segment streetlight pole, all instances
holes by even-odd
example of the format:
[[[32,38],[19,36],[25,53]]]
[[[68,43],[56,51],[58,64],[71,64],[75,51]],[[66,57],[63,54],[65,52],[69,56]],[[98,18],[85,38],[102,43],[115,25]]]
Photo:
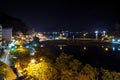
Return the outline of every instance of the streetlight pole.
[[[85,39],[87,34],[85,32],[83,35],[84,40]]]
[[[103,31],[103,35],[105,36],[106,32],[107,31]]]
[[[96,39],[98,39],[98,31],[95,31]]]

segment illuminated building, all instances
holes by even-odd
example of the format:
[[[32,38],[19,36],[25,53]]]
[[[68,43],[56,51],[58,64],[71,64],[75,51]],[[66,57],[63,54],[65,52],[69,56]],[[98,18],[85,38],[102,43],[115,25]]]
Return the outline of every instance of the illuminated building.
[[[12,36],[12,28],[6,28],[2,29],[2,39],[7,40],[5,41],[10,41]]]
[[[2,43],[2,25],[0,25],[0,46]]]
[[[98,31],[95,31],[96,39],[98,39]]]
[[[2,25],[0,25],[0,46],[1,44],[3,39],[8,41],[11,40],[12,34],[12,28],[2,28]]]

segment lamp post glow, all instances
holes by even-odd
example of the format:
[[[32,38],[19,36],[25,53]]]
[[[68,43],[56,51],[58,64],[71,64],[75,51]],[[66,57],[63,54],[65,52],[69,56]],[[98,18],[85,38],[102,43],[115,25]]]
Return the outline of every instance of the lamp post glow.
[[[107,34],[106,33],[106,31],[103,31],[103,35]]]
[[[33,59],[32,58],[31,63],[35,63],[36,61],[37,60]]]
[[[43,58],[40,58],[40,61],[43,61]]]
[[[95,31],[96,39],[98,39],[98,31]]]
[[[86,33],[83,34],[84,40],[86,37]]]

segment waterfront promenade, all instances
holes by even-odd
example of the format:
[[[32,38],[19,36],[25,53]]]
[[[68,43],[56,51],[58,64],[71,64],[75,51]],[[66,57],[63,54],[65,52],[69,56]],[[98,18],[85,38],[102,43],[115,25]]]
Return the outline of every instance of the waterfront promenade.
[[[99,44],[111,44],[111,42],[109,41],[105,41],[93,39],[86,39],[80,38],[82,39],[78,38],[80,39],[73,39],[75,40],[70,39],[62,40],[49,40],[40,42],[40,44],[45,45],[59,45],[57,44],[62,45],[83,45],[81,44],[85,45],[84,44],[90,45],[88,44],[92,45],[90,44],[94,45]]]

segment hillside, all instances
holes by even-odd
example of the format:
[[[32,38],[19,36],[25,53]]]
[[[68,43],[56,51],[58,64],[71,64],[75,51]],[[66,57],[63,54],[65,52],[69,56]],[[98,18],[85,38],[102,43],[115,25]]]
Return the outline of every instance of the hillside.
[[[2,12],[0,12],[0,24],[1,24],[3,28],[12,28],[13,30],[13,34],[14,36],[16,32],[20,31],[24,33],[25,35],[28,30],[27,28],[29,28],[24,24],[26,23],[22,22],[23,21],[19,19],[8,15]]]

